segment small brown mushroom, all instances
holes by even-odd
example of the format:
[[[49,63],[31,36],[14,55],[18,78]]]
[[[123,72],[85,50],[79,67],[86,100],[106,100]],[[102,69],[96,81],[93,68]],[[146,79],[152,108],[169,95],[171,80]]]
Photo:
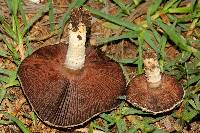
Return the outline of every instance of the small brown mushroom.
[[[145,74],[144,74],[137,76],[131,81],[127,90],[127,101],[133,105],[143,110],[143,111],[150,112],[154,114],[156,114],[166,112],[171,110],[181,102],[184,96],[184,90],[174,77],[171,76],[166,74],[160,74],[160,70],[158,62],[154,53],[149,52],[147,55],[148,55],[144,60]]]
[[[92,118],[103,112],[112,110],[118,106],[120,101],[116,99],[120,96],[125,94],[125,80],[120,67],[117,63],[111,61],[103,55],[95,47],[89,47],[85,48],[86,33],[85,22],[91,19],[89,18],[84,18],[84,16],[88,17],[88,13],[81,8],[80,9],[74,10],[71,17],[69,36],[69,44],[59,44],[43,47],[34,52],[34,53],[25,59],[19,67],[18,76],[22,86],[22,89],[28,100],[32,108],[42,121],[52,126],[66,128],[81,125],[88,121]],[[72,52],[72,56],[68,54]],[[77,17],[79,18],[74,22]]]

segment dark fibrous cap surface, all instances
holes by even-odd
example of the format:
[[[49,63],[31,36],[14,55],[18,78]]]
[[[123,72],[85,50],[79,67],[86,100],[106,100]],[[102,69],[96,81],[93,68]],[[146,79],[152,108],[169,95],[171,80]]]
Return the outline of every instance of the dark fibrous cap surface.
[[[166,74],[162,74],[161,84],[160,87],[156,88],[149,88],[148,85],[147,80],[144,74],[136,77],[131,81],[127,91],[127,101],[136,106],[140,108],[145,111],[155,114],[166,112],[172,110],[175,106],[181,102],[184,95],[184,91],[180,84],[177,82],[175,78],[171,76]]]
[[[64,62],[67,50],[67,45],[62,44],[58,44],[41,48],[25,59],[19,67],[18,76],[20,80],[22,87],[23,91],[27,98],[33,109],[41,120],[50,125],[58,127],[64,127],[64,128],[76,126],[83,124],[91,118],[103,112],[112,110],[112,109],[117,107],[120,101],[116,99],[125,93],[125,81],[121,70],[118,64],[109,61],[101,57],[101,55],[97,53],[97,50],[93,48],[88,48],[86,54],[86,60],[84,68],[78,71],[73,71],[68,69],[64,66]]]

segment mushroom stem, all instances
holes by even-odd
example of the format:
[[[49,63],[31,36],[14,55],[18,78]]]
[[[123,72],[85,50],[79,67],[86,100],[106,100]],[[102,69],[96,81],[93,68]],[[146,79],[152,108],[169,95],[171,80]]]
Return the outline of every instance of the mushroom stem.
[[[160,86],[161,82],[161,77],[159,64],[157,60],[158,59],[152,58],[148,58],[144,59],[145,74],[147,78],[147,81],[150,88],[156,88]]]
[[[85,24],[84,24],[80,22],[74,32],[74,28],[70,22],[69,27],[69,43],[66,58],[64,63],[66,67],[73,70],[77,70],[81,69],[84,65],[85,61],[85,50],[86,34],[86,28]]]

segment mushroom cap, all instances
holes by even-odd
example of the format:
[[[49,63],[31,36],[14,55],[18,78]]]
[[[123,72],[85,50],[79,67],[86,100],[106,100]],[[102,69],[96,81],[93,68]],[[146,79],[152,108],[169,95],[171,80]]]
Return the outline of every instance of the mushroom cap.
[[[52,45],[40,48],[31,55],[25,59],[19,67],[18,76],[22,86],[22,89],[28,100],[32,108],[36,113],[41,120],[46,123],[52,126],[65,128],[77,126],[81,125],[88,121],[95,116],[103,112],[112,110],[118,106],[120,102],[118,99],[119,96],[124,95],[125,91],[125,80],[122,72],[120,67],[117,63],[109,61],[108,59],[103,58],[101,54],[99,54],[97,49],[93,48],[87,48],[86,53],[86,61],[83,69],[76,71],[70,70],[64,66],[64,62],[66,55],[68,45],[64,44],[59,44],[55,45]]]
[[[160,87],[156,88],[152,88],[148,87],[148,83],[146,78],[144,74],[143,74],[136,77],[131,81],[129,86],[127,89],[127,101],[133,105],[143,110],[143,111],[150,112],[154,114],[156,114],[166,112],[171,110],[177,105],[181,102],[184,96],[184,91],[180,84],[177,82],[175,78],[169,75],[165,74],[161,74],[161,82]]]

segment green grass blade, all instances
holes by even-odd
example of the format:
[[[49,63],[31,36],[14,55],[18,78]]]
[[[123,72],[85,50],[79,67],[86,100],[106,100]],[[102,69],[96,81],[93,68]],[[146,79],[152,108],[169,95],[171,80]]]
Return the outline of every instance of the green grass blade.
[[[137,64],[137,62],[138,58],[133,58],[135,59],[121,59],[116,62],[118,62],[124,64]]]
[[[23,45],[23,37],[20,26],[18,17],[16,16],[14,16],[16,28],[17,33],[16,31],[17,35],[17,41],[18,45]]]
[[[103,27],[114,30],[118,30],[120,27],[120,26],[110,22],[104,22],[102,25]]]
[[[199,112],[195,110],[189,109],[191,110],[187,109],[183,111],[182,115],[182,119],[186,121],[187,122],[189,122],[195,117],[199,114]]]
[[[92,8],[88,6],[84,6],[84,8],[85,8],[93,14],[94,14],[103,18],[114,23],[122,26],[134,31],[141,31],[142,28],[136,25],[135,25],[132,23],[128,21],[123,20],[120,18],[106,14],[98,10],[92,9]]]
[[[7,88],[13,86],[18,86],[19,85],[19,81],[15,79],[18,77],[14,76],[7,76],[1,75],[0,78],[0,82],[2,82],[6,83],[4,86],[4,88]]]
[[[105,120],[111,124],[109,125],[113,125],[115,122],[115,118],[113,117],[109,114],[106,114],[104,113],[99,116]]]
[[[17,118],[13,116],[9,113],[5,112],[4,115],[5,115],[12,121],[17,124],[17,125],[23,132],[24,133],[31,133],[29,129]]]
[[[9,83],[10,79],[9,77],[5,76],[1,76],[0,78],[0,82]]]
[[[5,51],[1,50],[0,51],[0,56],[3,57],[8,57],[9,55],[9,53]]]
[[[29,37],[27,35],[26,39],[26,43],[27,49],[26,54],[25,52],[26,57],[32,53],[33,51],[31,45],[29,41]]]
[[[140,4],[140,2],[144,1],[142,0],[133,0],[133,1],[136,6]]]
[[[133,108],[127,107],[123,107],[121,113],[121,114],[125,116],[129,115],[142,114],[150,114],[145,112],[144,112],[141,110],[140,110]]]
[[[190,5],[191,8],[192,13],[195,9],[196,3],[197,5],[197,0],[192,0],[191,2],[191,7]]]
[[[158,49],[154,42],[153,40],[154,40],[151,35],[149,31],[147,30],[145,31],[144,32],[144,39],[156,53],[159,54],[160,52],[159,47]]]
[[[18,7],[20,0],[6,0],[7,4],[8,7],[11,14],[17,16]]]
[[[183,38],[180,34],[176,32],[174,28],[171,26],[169,26],[165,24],[160,21],[157,21],[157,23],[164,31],[168,36],[181,50],[185,50],[186,51],[191,52],[196,56],[199,58],[199,55],[196,54],[200,52],[199,51],[191,46],[187,45],[187,40],[186,42],[185,38]]]
[[[45,13],[49,11],[48,4],[45,5],[37,11],[37,14],[29,20],[28,24],[26,25],[22,31],[23,35],[24,36],[27,32],[38,19],[42,17]]]
[[[16,27],[15,18],[18,16],[14,15],[16,16],[12,15],[11,18],[11,27],[15,34],[16,34],[17,31]],[[18,41],[16,38],[16,43]],[[16,36],[17,36],[18,35],[16,35]]]
[[[116,124],[118,131],[118,133],[124,133],[127,129],[125,121],[121,118],[116,118]]]
[[[53,7],[52,0],[48,0],[49,8],[49,18],[50,26],[50,30],[51,32],[54,31],[55,27],[54,18],[54,12]]]
[[[181,1],[182,0],[179,0],[175,2],[171,7],[172,8],[176,8],[180,5]]]
[[[196,13],[197,12],[191,14],[181,17],[182,18],[177,18],[177,23],[190,22],[190,21],[195,19],[196,17],[197,19],[200,18],[200,12]]]
[[[181,53],[181,57],[178,61],[178,63],[182,64],[186,62],[191,56],[191,52],[184,51]]]
[[[13,10],[12,15],[17,16],[18,7],[19,3],[19,0],[12,0],[12,12]]]
[[[0,125],[9,125],[13,123],[14,122],[10,121],[0,120]]]
[[[138,74],[142,74],[143,72],[143,49],[144,45],[143,47],[144,41],[144,32],[143,32],[139,35],[138,40],[138,45],[139,43],[138,51],[139,55],[138,60]]]
[[[105,129],[94,122],[91,122],[90,124],[88,133],[93,133],[93,129],[97,129],[102,131],[106,130]]]
[[[159,129],[157,128],[151,133],[169,133],[163,129]]]
[[[11,54],[14,60],[18,60],[19,58],[19,56],[16,50],[13,46],[12,44],[8,43],[5,36],[1,35],[1,33],[0,34],[2,37],[3,40],[7,47],[11,52]]]
[[[191,11],[191,7],[180,7],[178,8],[172,8],[168,9],[168,13],[190,13]]]
[[[35,113],[36,112],[31,112],[31,118],[34,126],[36,126],[37,122],[37,117]]]
[[[165,49],[167,41],[167,38],[164,36],[161,37],[160,46],[160,50],[161,54],[160,52],[161,58],[162,56],[164,60],[165,54]]]
[[[13,78],[8,80],[10,81],[5,85],[5,88],[7,88],[15,86],[19,86],[19,81],[17,80],[13,80],[17,78],[15,77],[11,77]]]
[[[6,92],[6,88],[1,87],[0,90],[0,105],[2,101],[4,99]]]
[[[113,0],[121,9],[124,13],[129,14],[130,13],[125,4],[123,4],[121,0]]]
[[[192,0],[190,6],[188,7],[182,7],[172,8],[168,9],[168,13],[192,13],[194,11],[195,7],[195,6],[197,2],[196,0]]]
[[[114,36],[106,38],[98,38],[96,43],[98,44],[96,45],[100,45],[110,42],[123,39],[128,38],[137,38],[137,37],[139,33],[140,32],[135,31],[132,31],[125,33],[119,36]]]
[[[189,86],[194,83],[198,82],[200,79],[200,73],[199,75],[193,76],[189,79],[188,78],[187,83],[186,81],[183,85],[188,87]]]
[[[3,23],[1,22],[5,21],[5,19],[2,12],[0,10],[0,22]]]
[[[200,103],[199,96],[197,94],[193,94],[192,99],[189,99],[188,101],[192,107],[196,110],[200,111]]]
[[[159,59],[160,63],[161,72],[164,72],[164,65],[165,53],[165,49],[167,41],[167,38],[164,36],[162,36],[160,42],[160,61]]]
[[[16,71],[12,70],[11,70],[0,68],[0,74],[4,74],[10,76],[8,77],[15,76],[16,76]]]
[[[19,8],[18,6],[19,10],[19,11],[22,17],[22,20],[25,27],[27,24],[26,16],[23,8],[22,1],[23,0],[19,0]]]
[[[5,36],[1,35],[1,34],[0,32],[0,34],[2,37],[3,40],[9,50],[13,53],[17,54],[17,53],[16,49],[11,45],[13,44],[11,44],[7,41]]]
[[[10,12],[11,14],[13,12],[12,1],[13,0],[6,0],[7,5]]]
[[[151,15],[155,13],[158,9],[159,8],[161,3],[162,3],[162,0],[155,0],[155,2],[154,0],[148,9],[148,10],[147,14],[148,13]]]
[[[194,96],[194,100],[196,107],[195,109],[199,111],[200,111],[200,102],[199,97],[200,96],[196,95]]]
[[[161,35],[159,34],[157,30],[156,30],[152,27],[151,26],[151,31],[152,31],[155,38],[158,43],[162,42],[161,41]]]
[[[180,0],[171,0],[167,2],[167,5],[166,3],[163,9],[163,11],[166,11],[171,7],[178,1]]]
[[[10,25],[5,22],[1,22],[3,23],[2,26],[3,29],[1,30],[4,30],[8,35],[9,36],[15,41],[17,41],[17,37],[15,33],[15,30],[14,32],[11,26],[10,28]]]

